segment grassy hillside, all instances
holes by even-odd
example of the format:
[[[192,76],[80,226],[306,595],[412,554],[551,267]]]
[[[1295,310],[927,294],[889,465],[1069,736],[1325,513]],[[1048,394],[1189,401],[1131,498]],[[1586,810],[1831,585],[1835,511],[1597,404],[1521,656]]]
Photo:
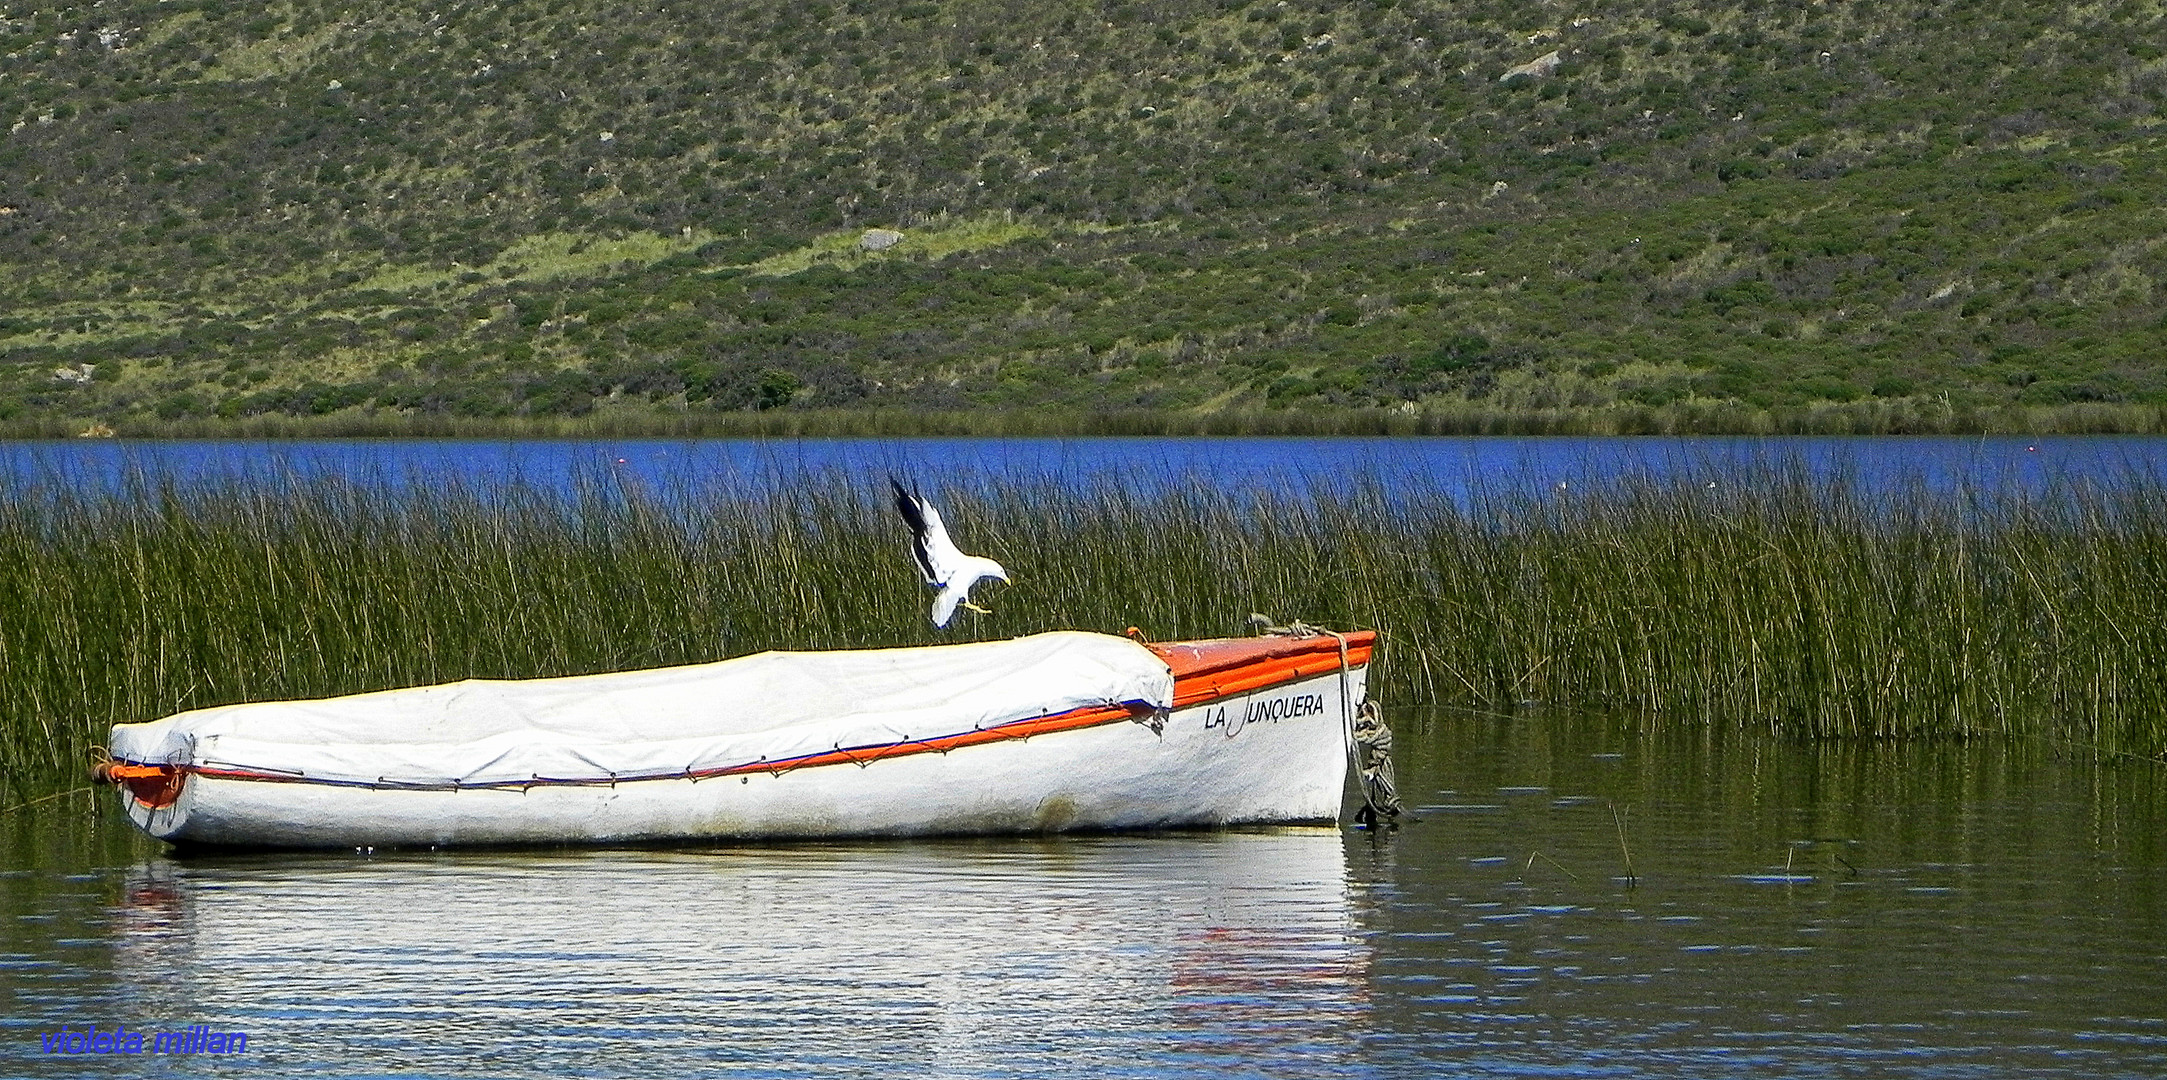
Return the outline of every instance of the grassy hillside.
[[[313,417],[697,422],[913,409],[1296,416],[1350,408],[1390,417],[1639,416],[1749,425],[1755,412],[1864,418],[1883,426],[2036,421],[2014,409],[2081,406],[2090,425],[2159,428],[2167,406],[2166,34],[2160,1],[2053,6],[2019,2],[1517,2],[1193,0],[1117,4],[474,1],[381,11],[322,2],[103,1],[0,12],[0,418],[20,430],[99,419],[124,430]],[[903,237],[879,252],[860,245],[875,227]],[[1547,73],[1502,77],[1555,51]]]

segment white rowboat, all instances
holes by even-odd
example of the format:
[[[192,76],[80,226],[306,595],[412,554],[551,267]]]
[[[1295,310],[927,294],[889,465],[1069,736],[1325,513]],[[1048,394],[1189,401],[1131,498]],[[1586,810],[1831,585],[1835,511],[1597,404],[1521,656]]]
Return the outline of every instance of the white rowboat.
[[[899,649],[760,654],[702,665],[543,680],[480,680],[327,699],[222,706],[114,728],[104,777],[117,783],[129,818],[153,837],[188,845],[308,848],[528,844],[1046,832],[1336,821],[1342,807],[1355,710],[1363,703],[1375,634],[1362,632],[1152,644],[1099,634],[1059,631],[1006,641]]]

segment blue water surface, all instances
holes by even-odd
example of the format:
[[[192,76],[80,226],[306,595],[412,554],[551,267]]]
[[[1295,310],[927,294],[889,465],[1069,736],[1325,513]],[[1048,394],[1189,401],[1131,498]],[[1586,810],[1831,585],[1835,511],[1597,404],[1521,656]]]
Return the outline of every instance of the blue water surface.
[[[1334,827],[579,850],[178,854],[133,833],[110,793],[52,800],[0,823],[0,1076],[102,1079],[131,1076],[495,1078],[505,1076],[1144,1080],[1556,1080],[2148,1080],[2167,1075],[2167,769],[2029,740],[1810,742],[1747,730],[1654,732],[1630,716],[1495,717],[1393,706],[1400,789],[1416,820],[1380,833]],[[145,1056],[46,1054],[44,1038],[62,1030],[177,1032],[193,1025],[248,1035],[246,1054]]]
[[[1696,437],[958,438],[476,440],[453,439],[227,440],[177,441],[93,440],[0,442],[0,480],[12,486],[121,491],[133,483],[222,484],[244,479],[335,477],[396,485],[456,483],[482,489],[517,482],[558,491],[595,478],[633,481],[661,492],[743,491],[787,487],[815,476],[842,474],[878,487],[892,473],[936,490],[957,485],[1053,481],[1081,488],[1112,481],[1149,490],[1161,484],[1296,491],[1366,482],[1460,497],[1593,484],[1629,477],[1673,478],[1705,485],[1772,468],[1853,479],[1872,487],[1919,483],[1938,489],[2039,490],[2069,480],[2108,486],[2167,475],[2167,438],[2130,436],[1825,438]]]

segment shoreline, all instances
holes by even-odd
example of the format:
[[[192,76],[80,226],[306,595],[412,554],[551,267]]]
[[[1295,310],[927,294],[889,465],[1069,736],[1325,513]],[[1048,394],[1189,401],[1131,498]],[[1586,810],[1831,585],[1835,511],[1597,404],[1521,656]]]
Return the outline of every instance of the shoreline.
[[[1936,399],[1768,409],[1721,403],[1530,411],[1453,407],[1421,411],[1364,409],[1224,411],[1124,410],[779,410],[738,412],[624,408],[578,416],[487,417],[352,410],[318,416],[264,415],[246,418],[165,420],[154,417],[65,417],[0,421],[0,440],[29,440],[104,437],[147,439],[481,438],[566,439],[613,437],[746,438],[939,437],[1087,437],[1570,436],[1575,437],[1678,436],[2167,435],[2167,405],[1948,406]]]

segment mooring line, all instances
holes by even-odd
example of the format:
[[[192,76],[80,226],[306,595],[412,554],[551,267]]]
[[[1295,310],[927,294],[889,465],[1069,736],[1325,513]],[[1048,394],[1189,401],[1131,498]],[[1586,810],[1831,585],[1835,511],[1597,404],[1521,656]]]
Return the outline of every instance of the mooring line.
[[[2011,733],[2017,737],[2082,748],[2103,756],[2133,759],[2157,766],[2167,766],[2167,749],[2158,754],[2148,755],[2134,751],[2118,750],[2102,746],[2094,743],[2042,734],[2022,733]]]
[[[28,807],[60,798],[64,796],[86,792],[96,792],[96,785],[90,785],[66,790],[26,801],[0,810],[0,815],[10,814]]]

